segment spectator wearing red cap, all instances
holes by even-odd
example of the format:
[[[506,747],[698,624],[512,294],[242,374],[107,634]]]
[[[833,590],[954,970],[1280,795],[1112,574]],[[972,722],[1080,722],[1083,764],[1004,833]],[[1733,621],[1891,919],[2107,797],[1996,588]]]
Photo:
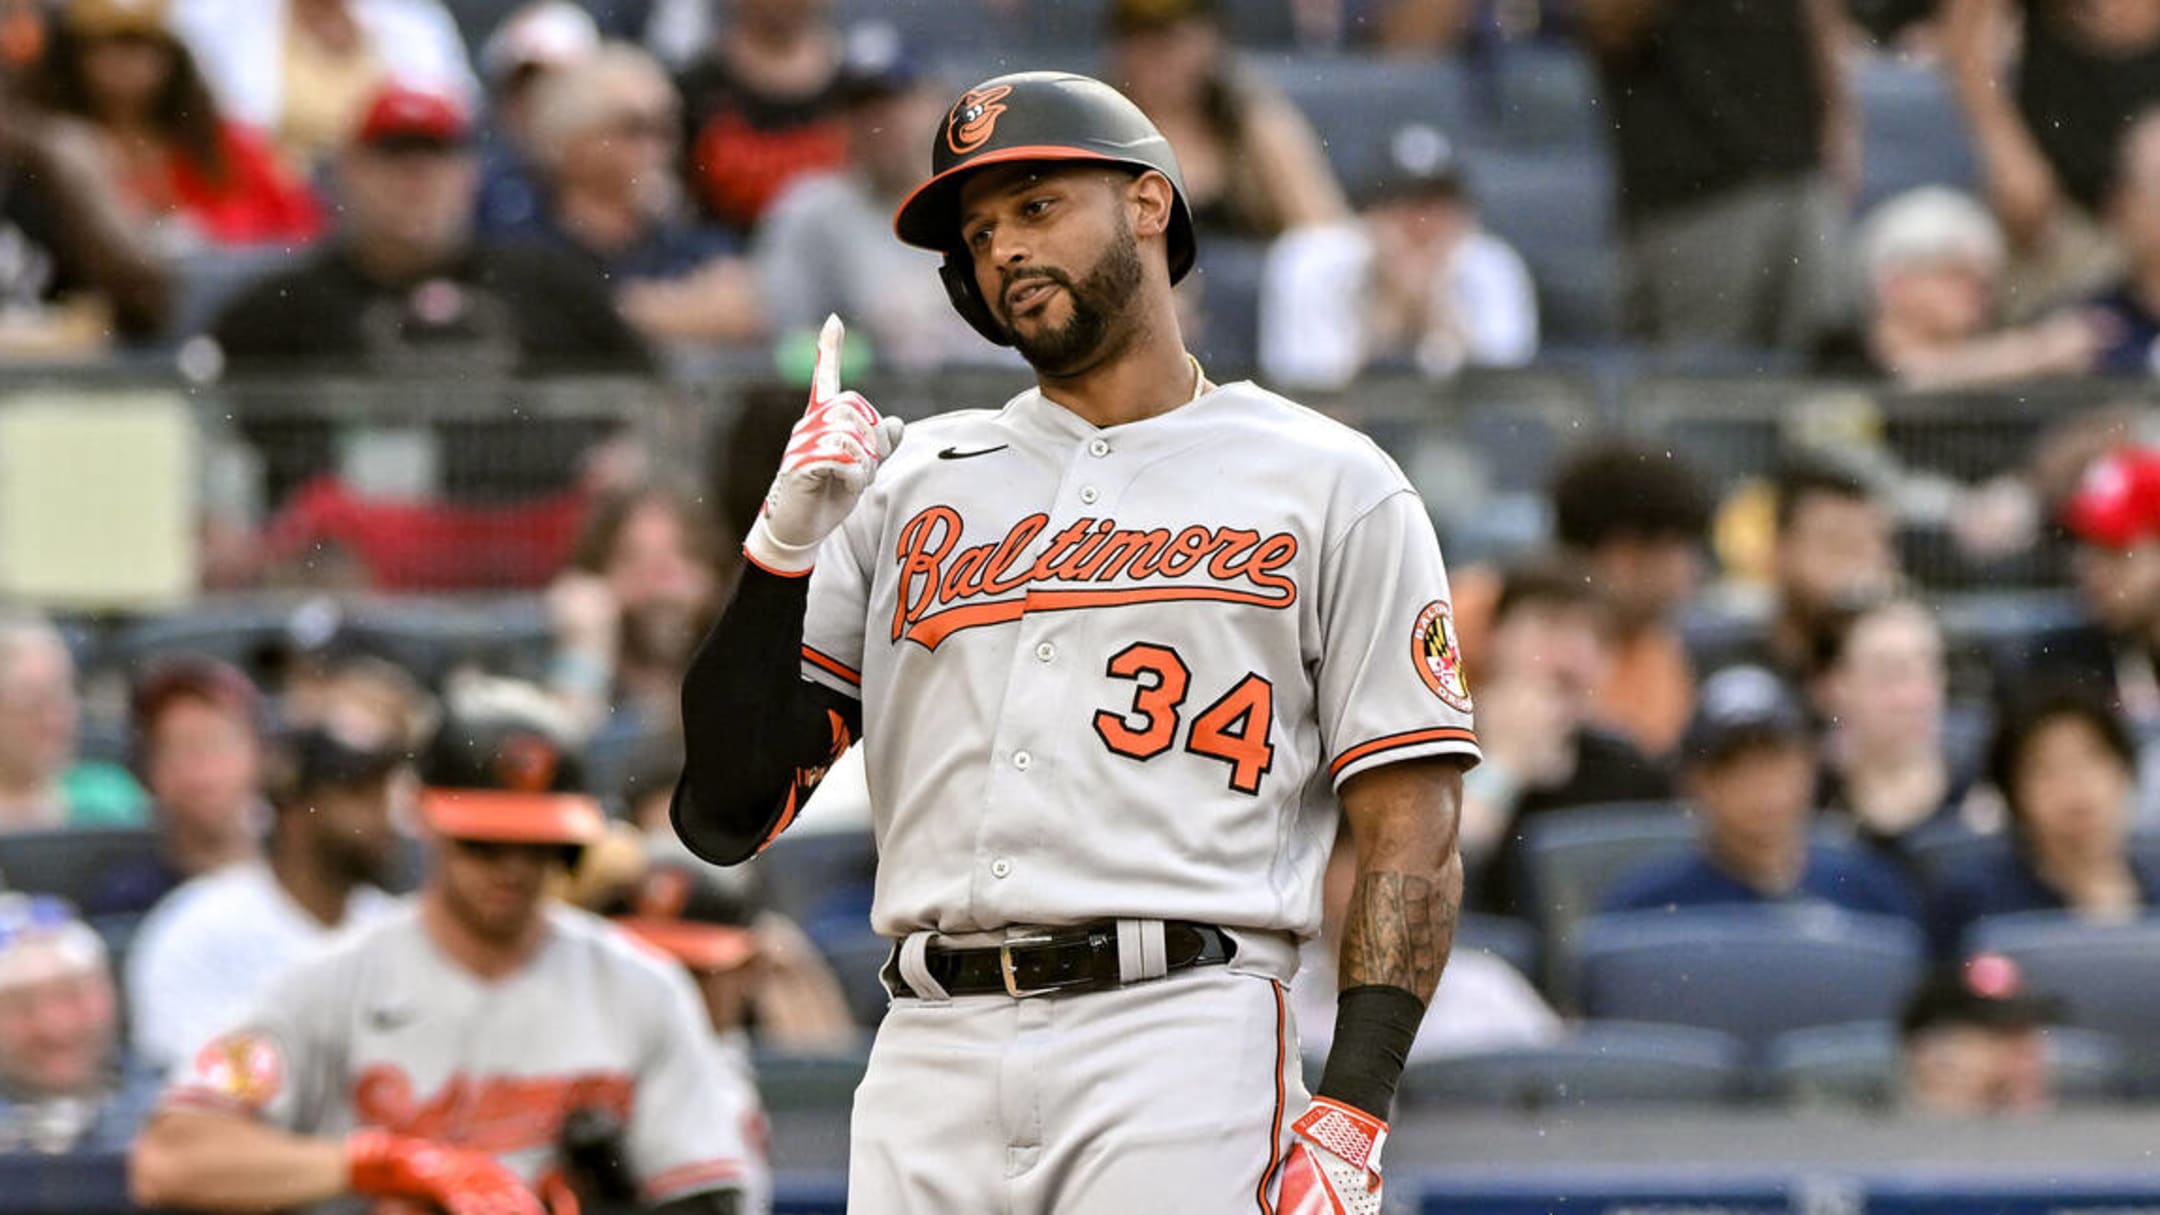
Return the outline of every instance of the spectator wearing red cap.
[[[78,762],[77,753],[81,711],[76,686],[76,668],[66,642],[49,621],[34,615],[0,616],[0,833],[66,827],[132,826],[143,822],[147,807],[143,791],[126,772],[110,764]]]
[[[470,118],[460,102],[441,94],[391,85],[376,96],[336,166],[343,208],[337,240],[307,264],[259,282],[226,308],[212,329],[236,371],[328,366],[342,372],[497,375],[590,370],[646,370],[651,356],[619,315],[598,273],[558,250],[474,239],[472,227],[477,175]]]
[[[264,757],[260,697],[246,676],[226,662],[189,655],[160,662],[138,682],[133,713],[139,770],[152,798],[153,822],[160,836],[158,853],[138,863],[108,868],[84,900],[84,910],[91,915],[144,912],[188,879],[257,857],[269,810],[263,799]]]
[[[1898,1020],[1902,1057],[1900,1099],[1905,1108],[1921,1114],[1958,1117],[2041,1112],[2054,1103],[2053,1078],[2048,1065],[2044,1029],[2063,1017],[2060,999],[2028,989],[2015,962],[2001,954],[1981,954],[1932,974],[1910,996]]]
[[[2069,683],[2102,697],[2140,729],[2160,722],[2160,596],[2160,450],[2122,447],[2092,460],[2062,505],[2062,521],[2075,542],[2073,566],[2086,621],[2066,629],[2050,630],[2031,640],[1997,675],[2000,690]]]
[[[298,243],[313,239],[323,228],[322,212],[311,192],[276,159],[267,144],[249,130],[223,119],[188,49],[169,31],[166,0],[70,0],[31,91],[50,109],[92,122],[120,172],[126,203],[140,220],[160,227],[178,248],[201,244]]]
[[[310,170],[343,146],[374,96],[391,80],[452,97],[465,106],[477,101],[479,90],[454,19],[440,0],[176,0],[174,27],[191,48],[227,112],[256,129],[268,131],[291,163]]]
[[[1988,751],[1988,777],[2009,811],[2006,846],[1976,858],[1947,875],[1934,910],[1934,938],[1939,952],[1954,957],[1974,922],[1989,916],[2032,911],[2068,911],[2098,920],[2129,920],[2160,904],[2160,877],[2129,847],[2137,791],[2138,751],[2127,725],[2105,703],[2088,692],[2066,689],[2039,689],[2009,706]]]
[[[545,204],[528,233],[590,260],[615,286],[619,309],[648,340],[665,345],[743,344],[762,333],[764,318],[754,273],[724,231],[692,222],[677,172],[680,106],[674,86],[658,62],[633,44],[609,43],[581,62],[559,69],[535,88],[530,119],[536,165],[543,181]]]

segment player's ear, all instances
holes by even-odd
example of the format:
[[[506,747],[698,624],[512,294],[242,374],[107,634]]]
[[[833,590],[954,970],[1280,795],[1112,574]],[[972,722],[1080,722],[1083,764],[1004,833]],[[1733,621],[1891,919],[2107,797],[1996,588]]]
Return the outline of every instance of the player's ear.
[[[1151,170],[1132,178],[1127,190],[1127,198],[1134,234],[1139,237],[1160,236],[1167,233],[1175,203],[1174,190],[1165,174]]]

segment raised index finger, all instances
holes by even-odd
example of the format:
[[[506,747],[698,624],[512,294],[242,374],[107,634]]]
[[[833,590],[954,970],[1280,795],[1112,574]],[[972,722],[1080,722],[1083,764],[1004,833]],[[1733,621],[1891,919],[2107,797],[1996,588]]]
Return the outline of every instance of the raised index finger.
[[[844,336],[844,324],[837,314],[829,314],[819,334],[811,386],[811,400],[813,404],[821,403],[839,394],[841,349]]]

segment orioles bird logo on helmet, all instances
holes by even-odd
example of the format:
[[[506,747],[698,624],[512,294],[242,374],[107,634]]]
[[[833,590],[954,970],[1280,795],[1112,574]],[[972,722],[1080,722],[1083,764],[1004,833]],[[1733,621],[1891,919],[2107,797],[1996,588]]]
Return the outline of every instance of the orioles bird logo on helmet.
[[[946,141],[954,153],[964,155],[980,147],[991,138],[1000,115],[1008,108],[1000,102],[1013,91],[1008,85],[996,85],[984,88],[972,89],[961,96],[948,116]]]

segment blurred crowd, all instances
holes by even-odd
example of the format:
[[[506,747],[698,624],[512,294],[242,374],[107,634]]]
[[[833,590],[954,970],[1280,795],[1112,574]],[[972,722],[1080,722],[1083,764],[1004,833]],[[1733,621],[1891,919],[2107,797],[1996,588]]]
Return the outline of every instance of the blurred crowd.
[[[1563,359],[1594,346],[1728,358],[1925,388],[2155,370],[2160,321],[2160,0],[1597,0],[1499,5],[1467,0],[983,0],[1010,21],[1087,11],[1069,54],[1131,93],[1177,147],[1203,246],[1247,265],[1187,287],[1188,321],[1287,391],[1340,389],[1372,369],[1433,378]],[[2067,553],[2077,618],[1962,648],[1897,542],[1914,484],[1870,461],[1797,452],[1744,499],[1661,445],[1578,441],[1543,488],[1549,543],[1454,570],[1454,598],[1486,760],[1467,777],[1462,834],[1472,912],[1415,1056],[1433,1060],[1560,1048],[1612,1021],[1572,952],[1617,925],[1768,915],[1774,930],[1889,950],[1909,963],[1859,1016],[1895,1043],[1876,1104],[1950,1115],[2039,1111],[2063,1097],[2063,1044],[2105,1038],[2095,995],[2003,944],[2005,916],[2100,932],[2141,922],[2160,892],[2160,453],[2135,415],[2057,418],[2028,462],[1972,498],[1953,524],[1975,551],[2049,537]],[[581,444],[576,475],[508,501],[382,504],[316,467],[279,468],[260,530],[207,556],[216,586],[325,585],[213,640],[138,635],[108,618],[0,616],[0,1152],[119,1152],[181,1073],[283,973],[415,898],[448,898],[491,845],[428,818],[424,790],[480,787],[591,798],[607,828],[527,857],[550,899],[622,920],[696,985],[717,1055],[775,1105],[799,1100],[803,1058],[857,1058],[882,1006],[865,799],[843,768],[767,858],[723,875],[683,857],[668,830],[681,671],[732,586],[742,495],[671,483],[618,443]],[[631,0],[465,5],[419,0],[0,0],[0,351],[61,361],[162,351],[193,378],[661,376],[713,351],[787,357],[830,311],[873,364],[913,373],[1002,360],[945,305],[933,256],[897,243],[889,225],[962,78],[904,32],[830,0]],[[1372,162],[1349,165],[1235,37],[1264,9],[1296,54],[1456,64],[1520,42],[1580,56],[1596,82],[1616,233],[1620,330],[1603,336],[1540,325],[1555,283],[1483,218],[1477,149],[1436,114],[1381,113]],[[1929,66],[1961,113],[1976,180],[1913,185],[1856,210],[1865,141],[1852,74],[1870,59]],[[531,591],[461,643],[368,616],[386,602],[341,592],[437,590],[484,566],[486,583]],[[1308,1051],[1324,1051],[1333,1002],[1332,937],[1321,938],[1295,992]],[[1755,584],[1762,611],[1702,629],[1715,554]],[[2160,1093],[2153,1069],[2119,1068],[2097,1087],[2114,1097]],[[1349,872],[1339,865],[1327,899],[1332,934]]]

